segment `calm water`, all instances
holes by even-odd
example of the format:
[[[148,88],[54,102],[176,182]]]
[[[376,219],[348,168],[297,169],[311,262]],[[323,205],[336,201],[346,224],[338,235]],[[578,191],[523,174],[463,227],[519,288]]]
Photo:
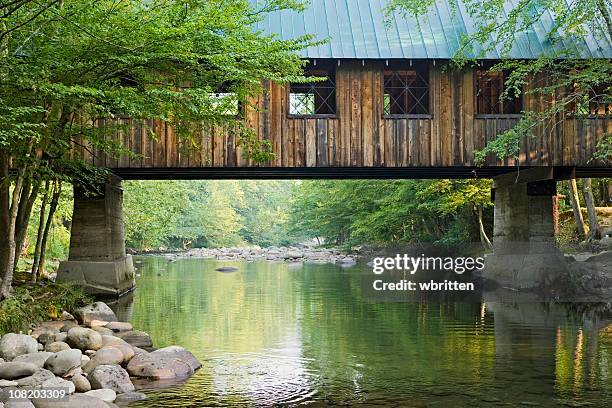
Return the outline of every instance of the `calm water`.
[[[378,406],[423,407],[574,406],[612,407],[612,344],[597,335],[597,322],[581,319],[557,308],[534,304],[518,304],[511,307],[480,302],[450,303],[370,302],[362,296],[360,273],[357,267],[345,269],[332,265],[293,266],[279,263],[250,263],[187,259],[171,263],[162,257],[140,258],[137,288],[132,303],[122,307],[120,315],[151,335],[157,348],[177,343],[192,351],[204,365],[187,383],[149,391],[147,401],[129,405],[137,407],[278,406]],[[239,272],[227,274],[214,271],[221,265],[239,266]]]

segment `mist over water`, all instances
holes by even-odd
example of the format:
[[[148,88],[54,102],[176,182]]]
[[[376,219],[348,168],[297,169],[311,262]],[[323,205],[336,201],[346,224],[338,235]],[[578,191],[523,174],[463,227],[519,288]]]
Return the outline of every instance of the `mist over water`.
[[[273,406],[385,406],[420,407],[574,406],[606,407],[612,405],[612,344],[597,333],[602,322],[573,314],[558,306],[535,304],[504,305],[471,300],[460,301],[376,302],[362,293],[361,265],[343,269],[335,265],[294,265],[266,262],[234,262],[198,259],[183,259],[170,263],[163,257],[140,257],[138,282],[132,302],[121,306],[118,315],[150,334],[156,347],[178,344],[193,352],[204,365],[195,375],[184,383],[146,391],[150,399],[129,405],[136,407]],[[240,269],[234,273],[221,273],[214,270],[221,266],[235,266]]]

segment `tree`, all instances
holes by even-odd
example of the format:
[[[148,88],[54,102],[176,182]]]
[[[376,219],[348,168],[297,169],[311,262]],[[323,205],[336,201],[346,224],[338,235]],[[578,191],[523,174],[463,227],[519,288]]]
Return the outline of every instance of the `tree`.
[[[296,52],[311,43],[308,36],[285,42],[252,29],[264,13],[287,7],[300,7],[298,2],[291,0],[273,0],[260,5],[242,0],[173,1],[167,0],[106,2],[90,0],[40,2],[22,1],[1,3],[0,34],[0,85],[3,91],[0,97],[0,204],[0,235],[7,238],[0,249],[0,263],[3,279],[0,297],[9,296],[15,261],[19,229],[26,225],[27,217],[18,221],[19,208],[29,208],[32,194],[31,184],[37,187],[46,180],[65,180],[94,186],[101,181],[99,174],[77,162],[72,154],[75,148],[115,155],[130,154],[125,148],[105,137],[109,132],[121,131],[121,125],[113,121],[119,116],[130,116],[154,136],[153,130],[146,128],[145,119],[160,119],[175,127],[188,146],[197,143],[191,136],[204,126],[223,123],[232,123],[246,152],[261,160],[269,159],[269,146],[255,137],[238,119],[226,115],[227,105],[236,102],[248,104],[252,96],[260,92],[262,80],[282,82],[301,79],[303,63]],[[220,103],[213,93],[222,86],[229,88],[232,95]],[[97,127],[100,118],[107,119],[105,127]]]
[[[578,235],[582,240],[586,235],[586,228],[582,214],[581,209],[576,180],[572,179],[568,181],[569,187],[569,191],[570,201],[574,216],[577,228]]]
[[[301,183],[293,197],[290,224],[293,228],[314,237],[324,237],[327,242],[339,244],[385,244],[403,242],[424,242],[454,245],[481,239],[486,244],[485,222],[478,224],[479,209],[486,211],[491,208],[490,195],[490,180],[394,180],[390,181],[372,180],[348,180],[344,181],[309,181]]]

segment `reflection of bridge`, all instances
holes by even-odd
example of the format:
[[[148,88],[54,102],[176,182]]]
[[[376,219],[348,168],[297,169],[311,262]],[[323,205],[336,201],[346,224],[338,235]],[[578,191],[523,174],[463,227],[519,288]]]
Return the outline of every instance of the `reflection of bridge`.
[[[140,123],[127,119],[115,119],[121,130],[100,121],[109,131],[106,137],[121,143],[139,156],[114,159],[86,146],[75,147],[75,154],[91,164],[112,169],[117,177],[136,179],[216,178],[440,178],[498,177],[496,185],[495,241],[499,255],[512,248],[524,254],[523,261],[536,261],[543,265],[556,264],[560,257],[554,250],[553,203],[556,179],[612,176],[612,168],[591,159],[599,142],[612,131],[609,103],[592,98],[586,117],[564,112],[535,128],[533,137],[523,139],[519,158],[500,160],[489,154],[482,166],[476,168],[475,153],[519,121],[524,110],[539,111],[553,103],[552,99],[526,92],[551,80],[543,74],[529,80],[522,94],[510,99],[502,98],[507,73],[486,70],[497,55],[484,55],[478,67],[452,71],[445,66],[456,50],[457,27],[452,16],[428,18],[429,29],[415,34],[425,26],[394,19],[392,32],[386,33],[382,15],[373,11],[366,0],[329,1],[315,0],[303,16],[273,13],[261,27],[289,38],[288,33],[305,32],[332,39],[328,44],[304,51],[309,62],[305,74],[323,77],[318,83],[285,85],[264,83],[265,92],[256,100],[231,114],[239,115],[260,140],[268,140],[275,157],[261,166],[245,158],[235,126],[214,126],[197,131],[187,144],[168,123],[152,121]],[[62,265],[59,278],[82,282],[94,292],[114,294],[130,288],[133,283],[131,260],[124,252],[120,178],[114,178],[106,185],[103,196],[93,198],[76,193],[70,260]],[[510,56],[514,58],[535,58],[532,49],[546,50],[551,44],[536,31],[517,37],[517,44]],[[584,44],[584,57],[612,58],[612,46]],[[514,269],[504,278],[518,285],[529,285],[543,276],[518,276]],[[332,16],[336,19],[321,25],[314,22]],[[535,49],[520,42],[539,40]],[[502,176],[520,169],[522,175]],[[359,9],[359,19],[350,11]],[[331,32],[341,25],[343,31]]]

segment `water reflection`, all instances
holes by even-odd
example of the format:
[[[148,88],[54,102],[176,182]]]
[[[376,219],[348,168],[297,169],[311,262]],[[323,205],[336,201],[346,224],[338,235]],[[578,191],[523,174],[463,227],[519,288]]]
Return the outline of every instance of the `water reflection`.
[[[135,326],[149,332],[158,347],[179,343],[192,351],[203,363],[202,369],[184,385],[149,392],[149,400],[129,406],[162,406],[169,407],[305,405],[325,406],[482,407],[538,404],[542,406],[608,406],[612,403],[610,371],[610,343],[598,342],[598,330],[603,322],[579,318],[558,306],[528,303],[460,302],[373,302],[363,295],[358,267],[345,269],[330,265],[289,266],[279,263],[249,263],[191,259],[168,263],[164,258],[144,257],[132,302],[121,306],[119,312],[129,316]],[[237,266],[240,271],[230,274],[219,273],[214,270],[223,265]]]

